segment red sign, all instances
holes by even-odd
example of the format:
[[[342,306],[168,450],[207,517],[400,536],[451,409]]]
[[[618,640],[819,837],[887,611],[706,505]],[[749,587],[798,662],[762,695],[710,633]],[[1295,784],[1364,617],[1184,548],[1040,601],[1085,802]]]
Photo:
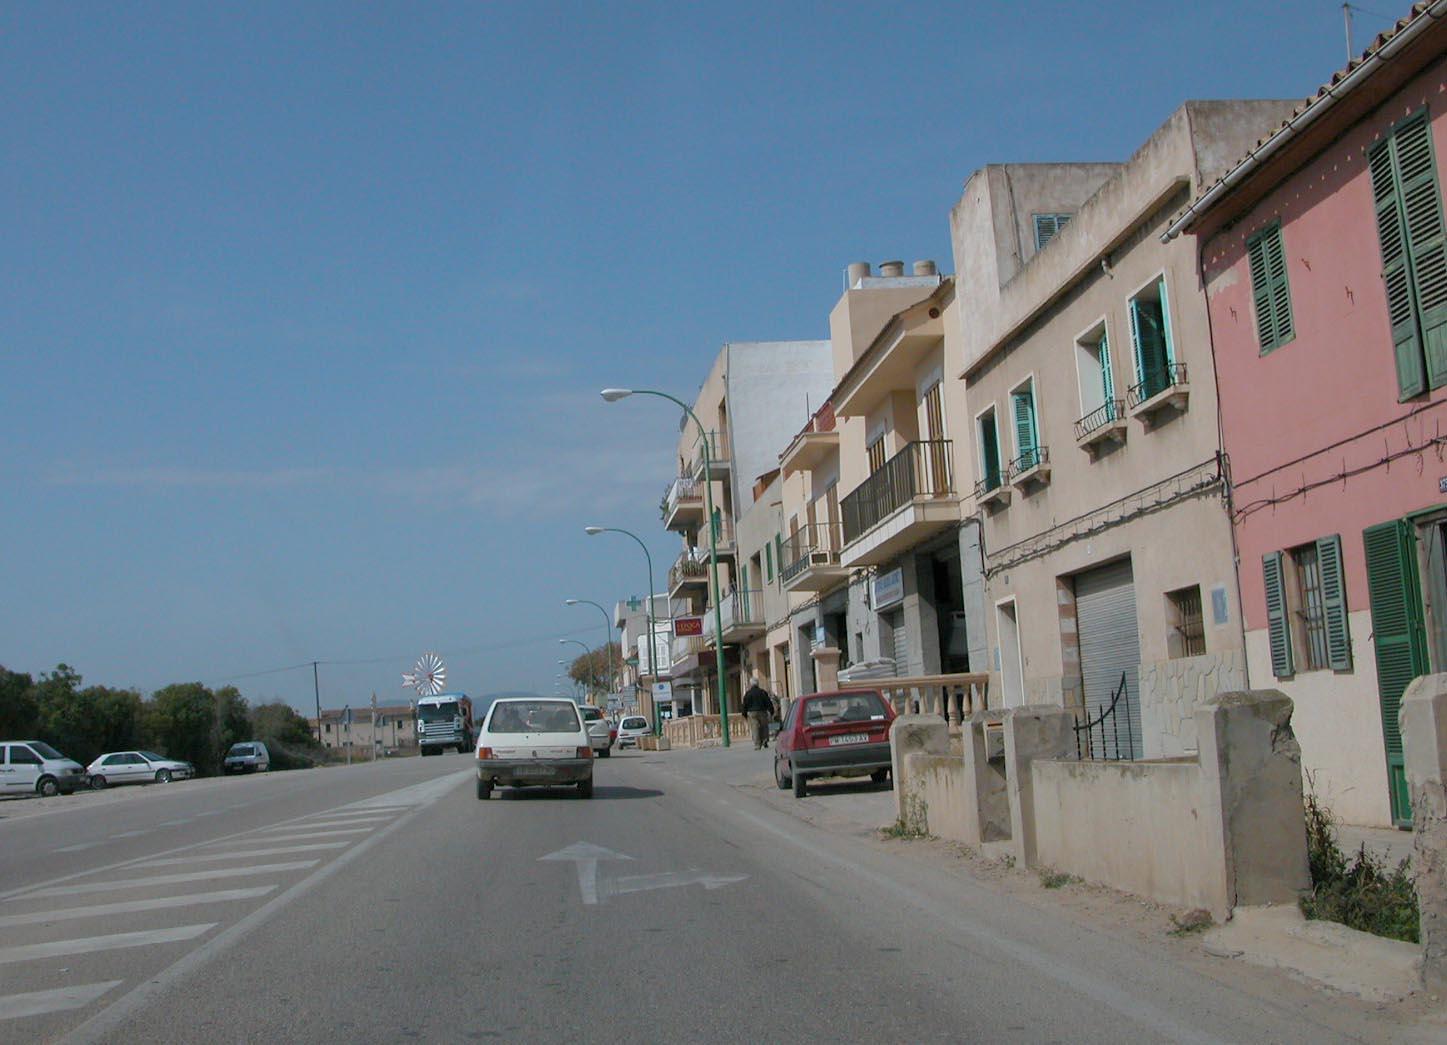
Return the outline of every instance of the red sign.
[[[674,619],[674,634],[679,637],[698,636],[703,635],[703,617],[680,617]]]

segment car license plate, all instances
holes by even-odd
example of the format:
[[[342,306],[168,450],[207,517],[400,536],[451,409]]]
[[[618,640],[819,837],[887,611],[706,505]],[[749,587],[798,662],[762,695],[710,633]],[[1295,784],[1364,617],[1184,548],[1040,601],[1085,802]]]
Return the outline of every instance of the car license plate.
[[[829,742],[831,746],[835,746],[862,743],[867,742],[869,738],[868,734],[844,734],[829,737]]]
[[[518,767],[515,771],[516,776],[540,776],[551,775],[551,768],[540,765],[524,765]]]

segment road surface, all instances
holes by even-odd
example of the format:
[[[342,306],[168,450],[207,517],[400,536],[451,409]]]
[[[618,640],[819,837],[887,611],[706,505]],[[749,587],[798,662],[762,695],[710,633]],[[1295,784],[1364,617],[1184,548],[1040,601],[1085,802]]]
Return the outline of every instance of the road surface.
[[[1211,978],[1109,932],[1094,932],[956,875],[893,855],[878,844],[814,828],[754,798],[678,772],[688,753],[627,753],[597,762],[597,797],[586,802],[569,791],[501,792],[485,803],[475,800],[467,757],[454,755],[240,779],[178,783],[16,809],[0,802],[0,1039],[11,1041],[150,1042],[331,1040],[722,1041],[1335,1041],[1376,1037],[1370,1025],[1304,989],[1280,994]]]

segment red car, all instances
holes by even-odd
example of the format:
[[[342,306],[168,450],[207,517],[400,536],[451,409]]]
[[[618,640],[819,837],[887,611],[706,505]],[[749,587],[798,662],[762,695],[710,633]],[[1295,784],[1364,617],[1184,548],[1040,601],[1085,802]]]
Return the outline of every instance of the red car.
[[[796,798],[807,794],[807,780],[821,776],[853,776],[867,774],[877,783],[885,783],[892,769],[889,729],[896,716],[890,704],[876,690],[818,692],[793,701],[775,742],[775,779],[780,790],[792,787]]]

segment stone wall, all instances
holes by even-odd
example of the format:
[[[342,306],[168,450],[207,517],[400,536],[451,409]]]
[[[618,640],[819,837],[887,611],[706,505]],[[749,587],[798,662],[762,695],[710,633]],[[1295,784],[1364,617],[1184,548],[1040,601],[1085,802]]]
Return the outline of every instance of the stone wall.
[[[1172,758],[1198,751],[1195,712],[1220,694],[1242,690],[1246,683],[1244,652],[1237,650],[1141,664],[1139,670],[1143,751],[1146,758]]]

